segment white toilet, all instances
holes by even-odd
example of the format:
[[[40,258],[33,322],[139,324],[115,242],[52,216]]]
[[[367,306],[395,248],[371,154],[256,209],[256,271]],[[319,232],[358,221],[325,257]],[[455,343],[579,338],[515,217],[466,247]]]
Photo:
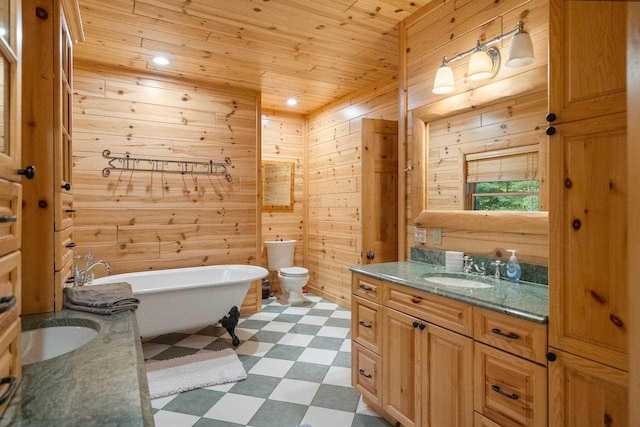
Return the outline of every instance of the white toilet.
[[[293,266],[296,240],[288,240],[284,241],[265,241],[268,257],[268,267],[270,271],[277,271],[282,290],[282,294],[277,301],[284,305],[298,305],[310,301],[303,297],[303,287],[307,284],[309,277],[309,271],[305,268]]]

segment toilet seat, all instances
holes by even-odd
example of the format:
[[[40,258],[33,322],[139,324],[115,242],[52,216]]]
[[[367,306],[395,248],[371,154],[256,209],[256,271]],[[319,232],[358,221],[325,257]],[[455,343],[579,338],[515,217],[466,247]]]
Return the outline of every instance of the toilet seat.
[[[306,276],[310,273],[309,272],[306,268],[298,267],[288,267],[284,268],[281,268],[279,271],[282,276],[287,277],[301,277]]]

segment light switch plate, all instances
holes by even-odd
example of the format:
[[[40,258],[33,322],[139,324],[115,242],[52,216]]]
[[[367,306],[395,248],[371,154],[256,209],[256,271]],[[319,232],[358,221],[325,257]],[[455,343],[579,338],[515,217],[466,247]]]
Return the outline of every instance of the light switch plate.
[[[441,228],[434,228],[432,233],[433,237],[432,237],[434,246],[435,245],[442,245],[442,232]]]
[[[427,237],[426,228],[414,227],[414,242],[417,243],[427,243]]]

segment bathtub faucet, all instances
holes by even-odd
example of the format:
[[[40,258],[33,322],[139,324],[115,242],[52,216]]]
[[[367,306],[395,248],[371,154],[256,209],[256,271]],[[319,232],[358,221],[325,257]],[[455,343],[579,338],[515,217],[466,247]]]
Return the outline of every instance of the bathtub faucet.
[[[80,256],[74,253],[73,280],[73,287],[91,284],[94,279],[94,274],[93,269],[98,266],[103,266],[108,275],[110,272],[110,264],[101,260],[94,261],[94,255],[89,253],[83,256]],[[79,261],[83,259],[86,261],[83,270],[79,266]]]

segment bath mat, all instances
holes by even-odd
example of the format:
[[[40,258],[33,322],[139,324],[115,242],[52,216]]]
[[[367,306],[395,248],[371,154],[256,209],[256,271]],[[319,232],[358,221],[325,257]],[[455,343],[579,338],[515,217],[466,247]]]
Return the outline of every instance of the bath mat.
[[[229,349],[215,352],[203,352],[178,358],[159,361],[149,361],[145,363],[151,399],[153,399],[176,394],[195,389],[239,381],[246,379],[247,374],[241,362],[234,351]]]

